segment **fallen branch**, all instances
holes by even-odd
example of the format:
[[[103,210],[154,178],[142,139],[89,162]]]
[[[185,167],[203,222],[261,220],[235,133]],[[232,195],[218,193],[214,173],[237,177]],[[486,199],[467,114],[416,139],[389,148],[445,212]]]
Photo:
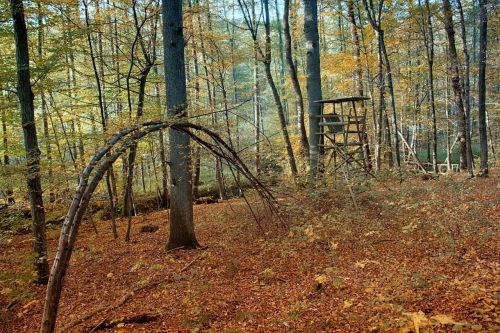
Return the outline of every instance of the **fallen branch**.
[[[130,292],[125,295],[115,304],[110,305],[106,306],[102,306],[94,310],[75,320],[67,325],[61,329],[61,332],[65,332],[78,325],[86,321],[95,315],[102,312],[107,311],[111,311],[119,307],[129,300],[133,294],[133,292]]]
[[[424,174],[426,174],[428,173],[424,166],[422,164],[415,152],[410,146],[407,142],[403,135],[400,131],[397,131],[402,141],[407,148],[410,153],[415,160],[417,165],[421,170]]]
[[[172,281],[173,277],[177,274],[184,272],[190,268],[194,263],[205,256],[207,252],[205,250],[204,252],[191,261],[187,264],[181,269],[177,272],[172,273],[164,279],[157,280],[138,287],[126,293],[119,301],[114,304],[102,306],[94,310],[71,322],[67,325],[62,328],[61,332],[65,332],[78,325],[86,321],[92,317],[102,312],[106,312],[111,311],[119,307],[125,303],[134,295],[139,292],[152,287],[155,287],[163,283]],[[98,326],[103,323],[102,322],[98,324]],[[107,319],[105,317],[104,321]],[[94,330],[99,328],[94,328]]]
[[[144,313],[142,314],[129,316],[116,319],[109,319],[105,318],[97,325],[93,327],[89,333],[97,330],[114,328],[116,325],[120,324],[141,323],[145,323],[153,321],[159,318],[159,314]]]
[[[194,263],[206,255],[207,252],[204,251],[203,253],[198,256],[190,262],[179,271],[182,272],[183,272],[190,268]]]

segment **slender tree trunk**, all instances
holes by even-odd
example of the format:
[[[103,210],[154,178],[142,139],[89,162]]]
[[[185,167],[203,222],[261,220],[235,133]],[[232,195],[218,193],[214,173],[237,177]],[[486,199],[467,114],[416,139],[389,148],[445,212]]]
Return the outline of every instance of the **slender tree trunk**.
[[[380,42],[378,44],[378,77],[379,99],[379,103],[377,119],[377,137],[376,158],[377,170],[380,171],[382,164],[382,149],[383,127],[383,119],[385,112],[385,83],[383,65],[382,52]]]
[[[293,60],[292,51],[292,39],[290,31],[289,17],[290,7],[289,9],[290,0],[284,0],[284,14],[283,18],[285,42],[285,57],[288,65],[288,69],[294,91],[296,106],[297,104],[297,127],[303,156],[309,161],[309,145],[305,127],[304,112],[304,105],[303,96],[297,74],[297,70]]]
[[[364,92],[362,78],[362,68],[360,54],[360,43],[358,34],[358,30],[355,17],[354,10],[354,5],[352,0],[347,1],[348,16],[350,24],[351,39],[353,46],[353,55],[354,61],[356,66],[354,71],[356,91],[359,96],[364,96]],[[365,130],[363,134],[363,154],[365,158],[365,167],[370,171],[372,167],[371,162],[370,150],[368,142],[368,138]],[[365,118],[365,122],[367,121],[366,117],[367,113],[364,102],[361,102],[361,112]]]
[[[198,147],[196,147],[194,153],[194,163],[193,169],[194,173],[193,178],[193,199],[197,199],[199,196],[199,186],[200,182],[201,166],[201,149]]]
[[[270,27],[269,4],[269,0],[263,0],[264,5],[265,19],[266,43],[266,51],[264,64],[267,80],[272,92],[277,110],[281,128],[282,133],[288,158],[289,164],[293,178],[297,175],[297,168],[293,150],[289,136],[282,102],[277,88],[271,73],[271,46]]]
[[[42,193],[40,171],[40,151],[38,145],[33,103],[34,97],[32,90],[30,79],[29,50],[27,30],[24,15],[24,8],[22,0],[11,0],[11,6],[14,29],[14,35],[16,50],[17,76],[18,81],[17,92],[19,98],[26,156],[27,172],[27,185],[31,207],[33,238],[33,245],[35,257],[35,270],[37,274],[36,281],[41,284],[48,283],[49,271],[47,256],[47,245],[45,227],[45,217]]]
[[[7,124],[6,109],[2,107],[1,111],[2,131],[3,155],[2,160],[5,166],[8,166],[10,163],[10,158],[8,154],[8,141]]]
[[[376,7],[372,1],[368,2],[367,0],[362,0],[367,13],[368,19],[377,36],[379,64],[379,75],[381,67],[379,62],[384,61],[386,69],[387,85],[389,89],[389,93],[391,110],[391,123],[393,132],[392,157],[393,161],[391,161],[390,166],[393,162],[399,169],[400,165],[400,150],[397,121],[397,117],[395,99],[394,89],[391,66],[385,43],[384,32],[382,28],[382,20],[381,16],[383,11],[383,5],[384,1],[380,1]],[[379,89],[385,89],[385,87],[379,87]],[[390,133],[386,135],[390,137]],[[381,82],[380,77],[379,78],[379,82]]]
[[[232,12],[232,23],[233,21],[232,29],[229,28],[229,24],[227,24],[227,30],[231,37],[231,58],[233,66],[231,71],[232,73],[233,103],[236,104],[239,102],[239,97],[237,81],[237,69],[235,59],[235,47],[236,49],[235,40],[236,36],[235,31],[235,8],[233,5]],[[240,133],[240,121],[238,115],[235,115],[236,139],[236,150],[240,151],[241,142]],[[239,184],[241,184],[241,173],[238,169],[236,175],[236,180],[238,187],[238,196],[241,197],[243,196],[243,190]]]
[[[3,138],[3,151],[4,149],[3,158],[3,162],[6,167],[7,172],[6,177],[8,177],[10,173],[8,167],[10,164],[10,158],[8,154],[8,140],[7,125],[6,112],[5,108],[2,108],[1,111],[2,130]],[[10,205],[15,203],[13,187],[11,182],[7,182],[6,186],[6,190],[7,202]]]
[[[338,34],[340,41],[340,50],[341,52],[345,50],[346,49],[345,44],[346,44],[344,35],[343,22],[342,18],[343,18],[342,2],[341,0],[337,0],[337,4],[338,10],[337,8],[338,16],[338,23],[337,21],[338,27]]]
[[[159,147],[160,161],[162,178],[161,195],[160,201],[161,207],[165,209],[169,208],[169,200],[168,177],[168,173],[166,155],[165,145],[164,140],[164,130],[158,131]],[[156,104],[161,116],[164,112],[161,99],[160,92],[160,83],[156,82],[154,86]],[[156,76],[159,76],[159,68],[156,63],[153,67],[153,71]],[[157,59],[157,49],[155,46],[153,49],[153,59]]]
[[[87,0],[83,1],[84,6],[85,26],[87,30],[86,34],[92,66],[96,83],[98,96],[98,101],[101,119],[101,123],[104,135],[107,131],[107,125],[108,115],[104,98],[103,89],[101,82],[100,73],[104,70],[99,70],[97,64],[92,41],[90,27],[90,20]],[[107,170],[106,179],[106,183],[108,195],[111,214],[113,232],[116,239],[115,216],[115,211],[116,185],[113,169],[111,165],[111,168]],[[96,0],[96,12],[99,8],[99,4]]]
[[[368,55],[369,52],[365,42],[363,27],[360,25],[361,44],[363,48],[363,52],[365,65],[366,69],[366,75],[368,83],[368,92],[370,99],[370,105],[372,116],[372,127],[373,131],[371,143],[375,146],[375,160],[374,158],[375,166],[375,170],[379,170],[380,162],[376,157],[380,155],[377,151],[378,147],[377,140],[377,133],[378,123],[375,103],[375,99],[374,80],[371,73]],[[360,21],[361,21],[360,9],[358,5],[357,10],[357,15]]]
[[[463,169],[467,169],[470,178],[473,176],[471,147],[470,142],[470,134],[467,129],[467,117],[463,101],[463,88],[460,79],[459,69],[458,65],[459,61],[455,43],[455,31],[453,25],[453,21],[451,5],[449,0],[443,0],[443,7],[445,23],[445,28],[448,40],[452,85],[455,97],[455,104],[456,104],[459,117],[459,132],[457,136],[460,141],[461,153],[461,157],[462,161],[461,165]]]
[[[276,21],[278,37],[279,62],[279,68],[280,90],[280,95],[285,96],[285,69],[284,51],[283,30],[279,9],[279,4],[278,0],[274,0],[276,16]],[[283,107],[286,121],[288,126],[289,124],[288,102],[285,97],[283,97]]]
[[[480,33],[479,42],[479,71],[478,86],[479,120],[480,153],[480,164],[481,174],[486,175],[488,174],[488,156],[487,127],[486,104],[486,66],[487,44],[487,27],[488,23],[487,10],[487,0],[479,0],[479,29]]]
[[[198,147],[196,147],[193,154],[193,182],[192,186],[193,196],[193,201],[199,197],[199,188],[201,168],[201,149]],[[197,109],[200,105],[200,101],[201,91],[199,79],[199,70],[198,55],[197,48],[193,40],[192,55],[194,67],[194,84],[195,100],[194,104]],[[191,26],[194,31],[195,28],[195,18],[194,14],[191,18]],[[198,23],[199,33],[201,33],[201,19],[198,14]],[[191,10],[192,4],[190,0],[188,0],[188,5]]]
[[[158,136],[159,134],[160,155],[162,175],[162,188],[161,205],[163,209],[169,208],[170,204],[169,203],[168,177],[167,163],[166,158],[164,139],[164,132],[160,129]]]
[[[446,126],[446,150],[447,172],[451,172],[452,167],[451,163],[451,147],[450,136],[451,128],[450,130],[449,103],[449,66],[447,66],[446,69],[446,73],[445,77],[446,81],[445,90],[445,104]]]
[[[69,57],[70,63],[71,83],[70,94],[71,98],[75,99],[77,98],[75,90],[77,86],[76,83],[76,77],[75,60],[71,35],[70,36],[70,43],[69,41],[70,48]],[[83,137],[82,127],[82,123],[80,117],[77,117],[76,121],[76,125],[78,130],[78,147],[81,169],[85,164],[85,149]]]
[[[379,41],[380,41],[384,58],[386,69],[387,82],[389,90],[390,103],[391,107],[391,125],[393,133],[392,137],[393,153],[393,161],[397,168],[401,167],[400,166],[400,149],[399,136],[397,135],[398,129],[397,120],[397,116],[395,100],[394,83],[393,85],[392,71],[388,54],[385,43],[384,32],[381,28],[378,34],[381,36]]]
[[[164,133],[161,129],[158,133],[159,145],[159,149],[161,169],[162,178],[161,197],[161,207],[165,209],[169,208],[169,201],[168,178],[168,173],[166,156],[164,138]],[[157,102],[157,106],[159,111],[163,112],[162,108],[162,104],[160,94],[160,84],[156,82],[155,87],[155,98]],[[158,66],[154,66],[153,69],[155,75],[159,75]],[[156,54],[154,56],[156,59]]]
[[[135,142],[130,148],[128,157],[127,162],[128,163],[127,170],[127,178],[125,190],[124,195],[124,210],[127,215],[131,214],[133,201],[131,199],[133,196],[133,188],[132,184],[134,177],[134,171],[135,161],[137,153],[137,145]],[[138,102],[137,105],[136,117],[138,120],[142,117],[144,105],[145,95],[146,91],[145,91],[147,80],[148,75],[153,64],[148,64],[142,71],[139,80]],[[127,233],[126,238],[127,242],[130,238],[129,235]]]
[[[170,229],[169,240],[165,248],[170,249],[181,247],[194,248],[200,246],[195,235],[193,220],[192,193],[191,177],[189,164],[190,160],[190,139],[187,134],[173,129],[169,129],[170,155],[170,161],[177,161],[170,166],[171,180],[171,190],[172,194],[170,216]],[[182,7],[182,0],[163,0],[163,28],[164,50],[165,78],[167,85],[166,91],[168,116],[180,118],[186,117],[187,100],[185,64],[184,57],[184,47]]]
[[[253,39],[253,104],[254,126],[254,138],[255,160],[255,170],[257,177],[260,175],[261,171],[260,143],[261,129],[261,92],[260,85],[259,62],[259,54],[258,50],[259,46],[257,41],[255,37]],[[252,22],[256,22],[257,18],[256,15],[255,4],[255,0],[251,0],[251,18]],[[258,32],[252,30],[251,33],[253,34]],[[240,5],[241,8],[241,2]]]
[[[103,126],[103,132],[107,132],[107,122],[109,117],[108,106],[105,93],[106,89],[105,78],[105,67],[103,47],[102,34],[99,30],[97,33],[97,48],[98,54],[95,56],[90,55],[94,59],[93,61],[97,60],[95,70],[97,71],[95,75],[97,80],[99,81],[100,97],[101,102],[100,103]],[[113,167],[112,166],[108,172],[112,191],[111,190],[112,196],[108,199],[113,202],[112,206],[112,215],[114,215],[114,207],[116,206],[117,196],[118,198],[116,179]],[[100,15],[100,0],[95,0],[95,20],[99,19]],[[90,30],[88,33],[90,37]],[[88,23],[86,27],[89,27]],[[91,42],[89,41],[89,47]],[[111,219],[114,220],[114,217]]]
[[[306,43],[307,59],[306,65],[307,77],[307,86],[308,108],[309,116],[310,172],[312,178],[316,177],[318,171],[319,161],[319,146],[320,137],[318,133],[320,132],[319,125],[319,116],[321,113],[321,105],[314,102],[322,99],[322,94],[320,68],[320,56],[318,26],[318,9],[316,0],[304,0],[304,31]]]
[[[429,0],[425,0],[425,8],[426,16],[424,19],[424,10],[420,0],[419,0],[419,4],[422,16],[424,42],[425,46],[428,65],[428,78],[429,100],[429,105],[431,113],[432,123],[432,160],[433,170],[436,174],[438,172],[437,161],[437,132],[436,109],[435,102],[434,79],[434,37],[432,21],[432,15]]]
[[[254,42],[254,48],[253,52],[254,56],[253,71],[253,76],[254,84],[253,88],[254,92],[253,97],[254,128],[255,126],[254,134],[255,156],[255,165],[256,175],[259,176],[261,172],[260,159],[260,152],[261,118],[260,90],[258,57],[257,44],[258,43]]]
[[[49,133],[47,114],[47,101],[46,101],[44,88],[42,87],[40,91],[41,103],[43,126],[44,131],[45,147],[46,156],[48,167],[49,201],[51,203],[55,201],[55,197],[53,177],[52,162],[51,145]],[[38,41],[37,50],[38,60],[41,64],[43,60],[43,25],[42,6],[41,1],[37,1],[37,7]]]
[[[150,179],[148,175],[145,174],[148,173],[149,173],[149,167],[146,161],[146,165],[145,165],[143,156],[142,155],[140,159],[141,173],[141,180],[143,193],[147,193],[146,184],[146,178]],[[151,184],[150,180],[149,183]]]
[[[461,32],[461,36],[463,49],[464,60],[463,91],[464,105],[469,124],[467,125],[470,132],[470,123],[471,119],[470,112],[470,66],[470,56],[468,48],[467,35],[465,18],[461,0],[456,0],[457,5],[458,5],[460,21]]]
[[[201,12],[199,12],[198,19],[198,29],[200,33],[200,43],[203,65],[207,90],[207,100],[210,111],[215,111],[216,103],[216,88],[209,79],[210,72],[209,71],[209,66],[208,57],[205,46],[204,37],[201,33],[203,30],[201,15]],[[224,182],[222,170],[222,165],[219,157],[215,155],[214,159],[215,167],[214,165],[215,175],[218,186],[219,196],[221,200],[226,200]],[[207,19],[208,29],[210,32],[212,28],[210,12],[209,2],[205,2],[205,10]],[[218,122],[217,114],[213,113],[211,118],[212,124],[214,125]]]

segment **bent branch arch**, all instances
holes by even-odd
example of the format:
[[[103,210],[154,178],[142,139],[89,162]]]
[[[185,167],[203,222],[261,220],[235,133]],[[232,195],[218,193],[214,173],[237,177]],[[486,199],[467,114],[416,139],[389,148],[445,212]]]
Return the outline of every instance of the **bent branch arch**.
[[[169,128],[187,133],[195,141],[213,154],[226,160],[228,164],[237,169],[250,183],[265,203],[266,201],[273,212],[277,212],[277,202],[271,192],[251,172],[235,151],[215,132],[205,127],[188,122],[174,122],[166,120],[164,121],[150,121],[128,127],[111,136],[106,145],[98,150],[83,171],[81,175],[79,184],[62,226],[57,252],[51,270],[46,295],[40,332],[45,333],[54,333],[58,307],[62,290],[64,277],[69,263],[80,225],[93,193],[106,172],[119,157],[142,138],[151,133],[165,128]]]

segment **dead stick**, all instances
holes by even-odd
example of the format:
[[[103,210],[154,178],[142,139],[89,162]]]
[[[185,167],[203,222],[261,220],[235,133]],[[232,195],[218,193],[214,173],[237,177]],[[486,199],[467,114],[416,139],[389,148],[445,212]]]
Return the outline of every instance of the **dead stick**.
[[[180,272],[184,272],[185,271],[190,267],[198,260],[202,258],[202,257],[206,255],[207,252],[203,252],[203,253],[194,259],[180,270]]]
[[[150,287],[153,287],[171,279],[173,274],[170,274],[167,278],[157,281],[155,281],[140,287],[138,287],[129,292],[117,303],[113,305],[106,306],[102,306],[91,312],[75,320],[69,324],[64,327],[60,332],[64,332],[84,322],[100,312],[113,310],[124,304],[126,301],[130,299],[132,295],[139,291],[141,291]],[[198,260],[205,256],[207,252],[203,252],[202,254],[198,256],[181,269],[179,273],[186,271],[189,268]]]
[[[106,315],[100,322],[89,331],[89,333],[91,333],[98,329],[99,327],[100,326],[106,321],[108,317]]]

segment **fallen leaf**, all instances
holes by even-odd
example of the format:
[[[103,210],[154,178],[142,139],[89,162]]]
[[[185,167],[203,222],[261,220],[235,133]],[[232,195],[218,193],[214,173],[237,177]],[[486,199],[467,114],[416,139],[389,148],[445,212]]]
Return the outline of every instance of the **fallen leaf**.
[[[457,323],[457,322],[452,319],[452,318],[446,315],[434,315],[436,316],[432,316],[431,319],[439,324],[445,325],[449,325],[451,324],[453,325]]]
[[[430,326],[430,322],[422,311],[421,311],[416,312],[402,313],[410,319],[415,333],[420,333],[420,329],[423,328]]]
[[[324,274],[320,274],[322,275],[317,275],[315,279],[315,281],[321,284],[324,284],[327,280],[327,276]]]
[[[10,288],[3,288],[1,292],[1,294],[6,295],[10,294],[12,291],[12,289]]]
[[[343,303],[343,308],[345,309],[350,307],[354,304],[352,302],[348,300],[344,300]]]
[[[368,264],[370,263],[375,264],[380,264],[380,262],[373,260],[361,260],[363,261],[358,261],[355,263],[355,267],[358,268],[363,268]]]

